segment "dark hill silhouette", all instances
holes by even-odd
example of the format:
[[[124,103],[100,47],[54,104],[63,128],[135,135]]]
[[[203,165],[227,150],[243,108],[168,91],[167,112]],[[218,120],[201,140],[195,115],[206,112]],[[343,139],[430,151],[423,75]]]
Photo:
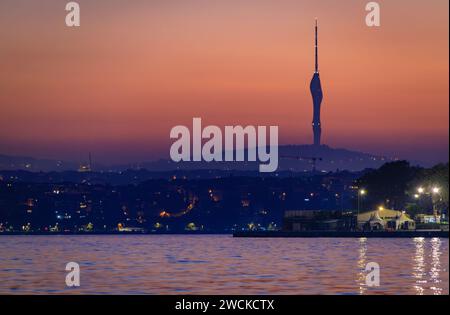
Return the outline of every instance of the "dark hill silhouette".
[[[333,148],[326,145],[315,146],[313,145],[287,145],[283,146],[279,146],[279,166],[278,171],[308,172],[313,169],[313,164],[311,158],[317,158],[316,165],[317,171],[334,171],[338,170],[359,171],[369,168],[377,168],[387,162],[395,160],[391,158],[371,154],[339,148]],[[108,166],[102,165],[94,162],[93,170],[100,171],[122,171],[128,169],[145,169],[153,171],[189,170],[204,169],[253,171],[258,170],[260,162],[185,162],[175,163],[168,159],[162,159],[157,161],[153,161],[136,164],[127,164]],[[17,157],[0,155],[0,170],[56,171],[76,170],[80,167],[79,163],[27,157]],[[303,159],[297,159],[294,157],[300,157]],[[411,164],[421,164],[413,162]]]
[[[334,171],[338,170],[359,171],[369,168],[377,168],[389,161],[393,161],[395,159],[344,149],[337,149],[324,145],[317,146],[311,145],[287,145],[283,146],[279,146],[279,164],[278,171],[309,172],[313,170],[313,163],[311,158],[317,158],[316,165],[317,171]],[[177,163],[167,160],[159,160],[159,161],[144,163],[140,165],[143,168],[151,170],[171,170],[175,169],[184,170],[202,169],[245,170],[257,170],[259,166],[260,162],[214,162],[210,163],[200,162],[183,162]],[[297,159],[294,157],[300,157],[303,159]]]

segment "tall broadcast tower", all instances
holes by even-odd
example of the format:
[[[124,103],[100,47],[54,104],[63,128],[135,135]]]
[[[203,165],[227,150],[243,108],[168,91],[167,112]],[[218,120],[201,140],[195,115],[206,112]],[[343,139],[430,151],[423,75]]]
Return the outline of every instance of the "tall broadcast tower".
[[[318,24],[316,18],[315,29],[315,71],[312,79],[310,84],[310,88],[312,96],[313,102],[313,119],[312,124],[314,136],[314,146],[321,146],[321,127],[320,112],[323,95],[322,91],[318,65]]]

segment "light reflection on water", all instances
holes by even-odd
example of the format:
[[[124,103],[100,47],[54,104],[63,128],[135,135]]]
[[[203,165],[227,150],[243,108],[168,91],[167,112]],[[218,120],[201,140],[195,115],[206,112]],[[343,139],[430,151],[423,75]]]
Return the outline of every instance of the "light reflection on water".
[[[415,248],[415,252],[413,270],[413,277],[416,279],[414,287],[416,291],[417,295],[424,295],[424,287],[427,284],[425,268],[425,238],[414,238]]]
[[[365,268],[367,263],[366,259],[367,245],[367,238],[360,238],[359,253],[358,268],[361,270],[359,271],[358,276],[359,294],[362,295],[365,293],[366,289],[366,275]]]
[[[441,259],[441,249],[440,251],[441,245],[441,240],[438,238],[433,238],[431,241],[432,250],[431,251],[431,257],[430,280],[432,285],[434,285],[430,288],[432,289],[434,294],[437,295],[441,295],[442,293],[442,289],[441,284],[442,280],[440,279],[441,265],[440,261]],[[448,260],[448,256],[446,259]]]
[[[229,236],[169,236],[0,236],[0,294],[68,294],[72,293],[95,294],[448,294],[449,266],[448,239],[431,238],[395,239],[339,239],[313,238],[265,239],[233,238]],[[81,269],[81,288],[65,288],[65,264],[71,261],[79,262]],[[377,262],[381,269],[381,287],[367,287],[365,267],[368,262]]]

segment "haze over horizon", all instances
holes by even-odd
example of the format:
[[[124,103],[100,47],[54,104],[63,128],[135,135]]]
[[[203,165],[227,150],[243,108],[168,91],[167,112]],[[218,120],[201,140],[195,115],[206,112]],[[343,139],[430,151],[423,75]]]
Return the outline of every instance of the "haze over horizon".
[[[81,27],[73,30],[65,26],[65,1],[49,0],[34,2],[22,0],[2,0],[0,7],[0,154],[15,155],[76,161],[85,160],[90,151],[100,164],[134,163],[168,157],[170,145],[169,132],[176,125],[192,126],[192,117],[201,117],[205,125],[279,125],[280,144],[311,144],[312,101],[308,86],[314,70],[314,18],[319,18],[320,72],[324,94],[322,106],[323,142],[328,146],[429,163],[447,162],[449,158],[448,0],[413,0],[381,1],[381,28],[368,28],[364,22],[366,1],[352,0],[337,4],[331,0],[307,1],[297,0],[269,1],[265,0],[231,1],[209,0],[137,1],[127,2],[116,0],[79,1],[81,8]]]

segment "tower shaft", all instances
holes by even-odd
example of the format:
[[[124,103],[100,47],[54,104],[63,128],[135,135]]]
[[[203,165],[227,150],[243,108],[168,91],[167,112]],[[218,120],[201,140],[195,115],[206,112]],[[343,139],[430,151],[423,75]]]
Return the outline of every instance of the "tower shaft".
[[[313,141],[314,145],[318,146],[321,145],[321,121],[320,116],[321,106],[323,95],[319,73],[318,60],[318,25],[316,19],[315,30],[315,70],[310,85],[310,89],[313,101],[313,119],[312,124],[314,137]]]

